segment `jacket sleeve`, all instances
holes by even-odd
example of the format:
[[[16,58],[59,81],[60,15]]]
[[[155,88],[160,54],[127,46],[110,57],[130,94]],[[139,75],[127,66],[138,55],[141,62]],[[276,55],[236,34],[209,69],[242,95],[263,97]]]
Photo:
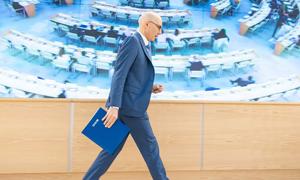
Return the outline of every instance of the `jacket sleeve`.
[[[112,78],[110,93],[110,101],[109,106],[112,106],[121,107],[122,101],[123,92],[126,79],[129,71],[136,58],[137,54],[137,45],[138,41],[133,36],[129,36],[131,37],[126,38],[122,44],[119,50],[115,64],[114,69],[114,74]]]

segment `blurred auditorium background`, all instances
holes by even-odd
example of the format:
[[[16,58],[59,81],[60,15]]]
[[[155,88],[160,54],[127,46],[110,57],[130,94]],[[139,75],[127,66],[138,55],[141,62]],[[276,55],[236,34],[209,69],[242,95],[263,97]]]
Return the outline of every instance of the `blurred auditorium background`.
[[[117,52],[123,40],[137,30],[138,19],[142,12],[154,10],[161,15],[163,22],[163,32],[152,45],[152,60],[156,74],[155,81],[165,86],[165,92],[151,97],[155,99],[184,99],[242,101],[300,101],[300,41],[299,0],[188,0],[87,0],[2,0],[0,4],[0,31],[1,35],[0,50],[0,96],[4,98],[8,97],[27,98],[106,98],[109,90]]]

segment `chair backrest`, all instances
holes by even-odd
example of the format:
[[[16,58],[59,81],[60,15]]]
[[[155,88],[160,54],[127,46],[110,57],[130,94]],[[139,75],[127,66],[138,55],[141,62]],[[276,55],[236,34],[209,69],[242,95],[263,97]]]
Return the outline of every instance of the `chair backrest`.
[[[115,44],[117,43],[117,39],[113,37],[105,37],[104,40],[106,43]]]
[[[203,63],[200,61],[194,61],[189,63],[191,64],[190,69],[192,71],[201,71],[204,67]]]
[[[69,27],[65,25],[61,24],[58,25],[58,26],[62,31],[67,32],[69,31]]]
[[[132,0],[132,3],[142,3],[142,1],[140,0]]]
[[[162,1],[164,2],[159,2],[158,5],[160,7],[167,7],[168,3],[167,1]]]
[[[95,37],[86,35],[85,34],[84,39],[87,41],[96,43],[97,41],[97,39]]]
[[[90,60],[88,57],[82,56],[77,59],[78,63],[86,65],[89,65],[91,61]]]
[[[219,52],[223,51],[227,49],[229,43],[227,38],[223,38],[216,40],[215,49],[215,50]]]
[[[180,21],[181,17],[176,15],[174,16],[172,16],[171,20],[172,22],[176,22]]]
[[[128,4],[129,3],[128,0],[120,0],[118,1],[122,4]]]

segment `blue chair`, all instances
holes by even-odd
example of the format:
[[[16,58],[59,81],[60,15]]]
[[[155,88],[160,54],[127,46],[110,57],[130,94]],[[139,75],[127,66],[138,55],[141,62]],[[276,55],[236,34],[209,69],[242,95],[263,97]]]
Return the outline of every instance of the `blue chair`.
[[[129,0],[119,0],[120,4],[123,5],[128,5],[129,4]]]
[[[143,7],[143,0],[133,0],[130,2],[134,5],[132,6],[139,7]]]
[[[110,45],[117,46],[118,44],[118,39],[113,37],[107,37],[107,36],[103,38],[104,45]]]
[[[171,40],[170,42],[172,49],[172,50],[185,48],[186,47],[186,43],[182,40]]]
[[[162,9],[168,7],[169,3],[166,1],[160,1],[162,2],[158,2],[157,7]]]
[[[127,21],[128,19],[128,14],[126,14],[122,12],[116,12],[116,16],[115,14],[116,18],[116,19],[123,20],[123,21]]]
[[[200,38],[191,38],[193,39],[185,40],[187,45],[187,47],[199,45],[200,43]]]
[[[147,8],[152,8],[156,5],[155,4],[154,0],[144,0],[144,2],[143,6]]]
[[[182,18],[180,16],[176,15],[174,17],[173,15],[170,19],[170,23],[175,24],[180,24],[181,21],[182,23]]]
[[[140,15],[138,14],[129,14],[129,20],[130,20],[134,22],[138,22]]]
[[[101,9],[101,15],[105,18],[112,18],[113,16],[113,15],[110,11],[105,9]]]
[[[168,42],[157,42],[154,44],[156,52],[158,50],[166,50],[168,53],[169,49],[169,45]]]

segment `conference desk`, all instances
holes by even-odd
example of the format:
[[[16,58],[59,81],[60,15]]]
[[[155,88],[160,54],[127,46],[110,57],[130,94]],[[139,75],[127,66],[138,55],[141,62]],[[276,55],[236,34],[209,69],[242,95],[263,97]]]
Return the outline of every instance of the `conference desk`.
[[[5,70],[4,69],[1,75],[0,73],[0,84],[8,87],[13,88],[32,93],[42,95],[48,97],[58,97],[58,96],[61,92],[63,87],[61,84],[57,83],[47,83],[48,80],[41,80],[39,79],[35,76],[30,77],[30,76],[22,74],[10,72],[5,74]]]
[[[37,3],[38,5],[39,1],[37,0],[14,0],[11,2],[17,3],[21,6],[22,6],[27,16],[30,17],[35,16],[36,6]]]
[[[59,29],[61,25],[65,26],[69,29],[75,25],[76,25],[78,29],[83,32],[84,37],[85,36],[87,30],[90,30],[90,25],[93,25],[94,29],[96,29],[98,33],[97,38],[98,36],[102,36],[104,37],[107,33],[111,26],[108,24],[103,24],[99,22],[95,21],[89,21],[78,19],[72,16],[66,14],[60,13],[59,13],[54,16],[49,20],[55,24],[55,29]],[[187,40],[189,41],[191,39],[198,38],[202,39],[211,38],[213,34],[219,32],[219,29],[215,28],[190,29],[182,29],[178,28],[179,32],[178,38],[181,40]],[[136,32],[136,28],[133,28],[125,26],[119,25],[121,26],[114,26],[114,29],[118,31],[118,37],[122,37],[124,33],[127,36]],[[165,29],[164,34],[169,37],[169,36],[174,35],[175,30],[166,30]]]
[[[299,35],[300,35],[300,22],[299,25],[298,25],[291,30],[291,31],[287,33],[282,37],[279,38],[276,42],[274,52],[275,55],[279,55],[287,48],[291,46],[296,43],[297,40]]]
[[[223,0],[213,3],[211,3],[210,15],[213,19],[214,18],[218,15],[218,12],[229,7],[230,5],[231,7],[230,1],[228,0]]]
[[[214,18],[217,16],[218,12],[218,10],[215,5],[211,5],[210,14],[211,17]]]
[[[280,55],[285,49],[286,48],[291,46],[296,43],[297,40],[300,35],[300,20],[298,20],[297,25],[291,30],[283,36],[279,38],[278,39],[276,42],[274,52],[275,55]],[[299,9],[300,7],[300,1],[298,1],[297,5]]]
[[[150,9],[144,9],[136,8],[125,6],[119,6],[113,5],[100,1],[96,1],[92,4],[91,9],[92,7],[92,12],[96,15],[102,14],[103,15],[107,18],[114,18],[117,14],[121,14],[125,15],[130,19],[134,20],[138,20],[138,18],[142,13],[151,11],[155,12],[161,16],[163,20],[164,23],[175,22],[181,23],[190,22],[191,15],[190,11],[186,10],[171,9],[171,10]]]
[[[249,29],[250,28],[255,26],[262,22],[268,17],[271,12],[271,9],[266,1],[261,2],[263,3],[262,7],[255,13],[251,16],[246,19],[243,19],[240,24],[240,27],[239,34],[242,35],[246,34]]]
[[[25,11],[27,16],[30,17],[35,16],[35,5],[34,4],[24,3],[20,3],[21,7],[22,5]]]
[[[22,45],[27,48],[34,48],[40,51],[48,52],[55,55],[58,55],[61,47],[64,45],[58,42],[53,42],[45,40],[38,39],[22,33],[18,32],[14,30],[10,30],[6,32],[3,38],[10,41],[14,44],[17,44]]]

